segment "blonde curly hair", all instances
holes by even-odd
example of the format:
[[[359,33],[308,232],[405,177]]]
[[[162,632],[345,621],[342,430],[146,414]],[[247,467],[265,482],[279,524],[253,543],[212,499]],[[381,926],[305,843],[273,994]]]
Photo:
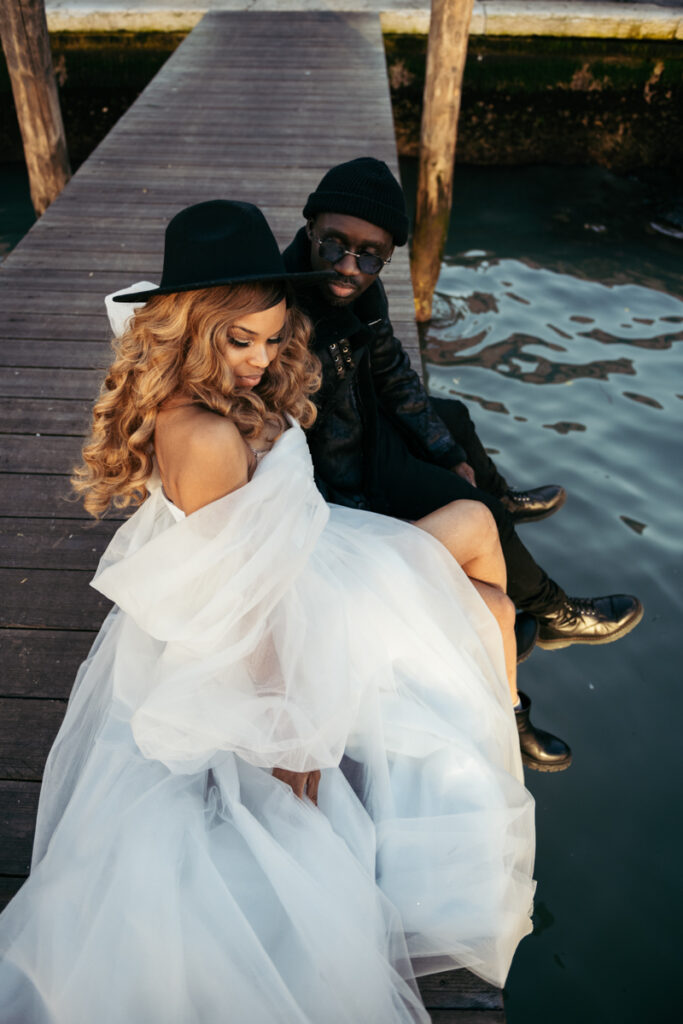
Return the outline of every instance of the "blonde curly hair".
[[[71,483],[89,513],[98,518],[112,505],[118,509],[140,504],[147,496],[146,482],[153,470],[153,442],[157,413],[164,402],[180,391],[192,397],[196,403],[230,419],[245,439],[253,439],[270,426],[282,430],[288,413],[306,428],[314,422],[317,410],[309,397],[320,385],[320,363],[309,350],[310,322],[295,306],[283,282],[257,283],[220,286],[153,297],[137,312],[125,333],[113,341],[115,357],[107,373],[94,406],[92,431],[82,450],[83,463],[74,470]],[[272,308],[287,297],[286,320],[278,352],[258,386],[251,390],[236,389],[234,375],[220,351],[230,336],[230,329],[242,316]]]

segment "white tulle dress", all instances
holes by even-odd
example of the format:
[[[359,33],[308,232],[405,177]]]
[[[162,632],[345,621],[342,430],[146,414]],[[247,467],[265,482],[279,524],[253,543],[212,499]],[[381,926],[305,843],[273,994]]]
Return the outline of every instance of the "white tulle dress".
[[[534,835],[532,798],[525,789],[497,625],[461,570],[437,541],[407,523],[325,504],[315,487],[304,433],[293,423],[263,460],[248,485],[186,517],[166,499],[158,481],[150,481],[150,497],[118,531],[102,559],[92,585],[115,603],[79,676],[44,775],[31,876],[0,918],[0,1020],[5,1024],[348,1024],[428,1021],[413,976],[463,966],[500,985],[519,941],[530,929]],[[269,772],[274,765],[300,771],[322,768],[319,807],[299,799]]]

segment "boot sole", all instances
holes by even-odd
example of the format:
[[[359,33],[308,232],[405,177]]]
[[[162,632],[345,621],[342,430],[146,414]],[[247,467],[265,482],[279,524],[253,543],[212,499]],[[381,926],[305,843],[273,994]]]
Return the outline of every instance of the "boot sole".
[[[570,767],[573,760],[571,756],[566,760],[556,764],[548,763],[543,763],[533,760],[522,753],[522,761],[525,766],[530,769],[545,773],[555,773],[563,771]]]
[[[511,513],[511,517],[516,525],[522,525],[526,523],[532,523],[541,521],[550,517],[563,507],[567,499],[567,493],[554,505],[550,509],[537,513],[527,515]]]
[[[624,637],[638,625],[642,619],[644,612],[642,604],[634,618],[628,621],[618,630],[614,633],[603,637],[595,637],[583,636],[567,638],[543,639],[540,632],[535,645],[546,650],[553,650],[562,649],[575,644],[592,645],[598,646],[611,643]]]

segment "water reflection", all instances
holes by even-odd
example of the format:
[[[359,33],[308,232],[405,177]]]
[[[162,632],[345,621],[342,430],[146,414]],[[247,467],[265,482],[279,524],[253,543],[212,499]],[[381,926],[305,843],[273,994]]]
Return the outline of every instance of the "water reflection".
[[[543,424],[543,429],[551,429],[555,431],[559,434],[565,435],[573,431],[578,432],[583,432],[587,429],[585,425],[576,422],[561,421],[553,424]]]
[[[623,395],[628,398],[636,402],[638,402],[656,409],[662,410],[664,407],[656,400],[645,395],[634,392],[623,391]]]
[[[542,268],[529,259],[498,259],[489,253],[473,255],[470,251],[444,265],[440,278],[432,322],[425,332],[424,349],[427,362],[440,367],[478,367],[531,384],[565,384],[582,379],[608,380],[613,375],[635,376],[637,372],[632,349],[665,351],[683,339],[683,330],[672,331],[668,325],[680,323],[682,303],[677,298],[633,284],[609,285]],[[624,348],[624,354],[605,359],[604,346]],[[643,394],[637,400],[658,404],[657,400]],[[636,392],[630,391],[623,394],[632,399]]]
[[[640,535],[647,528],[647,524],[641,522],[624,515],[620,515],[620,519],[631,529],[636,533]]]
[[[465,402],[473,402],[477,404],[487,411],[509,415],[509,411],[502,402],[488,400],[481,396],[451,389],[449,389],[449,393],[461,399]],[[514,417],[522,421],[523,417]]]
[[[669,349],[676,341],[683,341],[683,331],[662,334],[651,337],[636,337],[626,338],[611,334],[603,329],[596,328],[588,332],[583,332],[583,336],[593,339],[603,344],[623,344],[641,348],[658,349]],[[643,318],[633,317],[635,323],[654,325],[654,321]],[[659,318],[668,322],[678,322],[679,318]],[[626,325],[622,324],[622,327],[632,328],[630,324]]]

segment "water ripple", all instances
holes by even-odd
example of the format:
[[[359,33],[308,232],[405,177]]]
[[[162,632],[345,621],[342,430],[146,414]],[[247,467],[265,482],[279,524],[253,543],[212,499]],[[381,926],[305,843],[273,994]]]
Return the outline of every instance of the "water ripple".
[[[678,298],[629,282],[614,286],[539,267],[529,260],[497,259],[491,254],[469,253],[458,263],[443,266],[432,321],[425,338],[425,356],[428,363],[443,368],[479,367],[525,383],[558,385],[582,379],[605,380],[615,375],[637,376],[638,370],[633,350],[667,351],[683,339],[683,330],[670,329],[683,321],[683,303]],[[623,353],[605,360],[603,347],[623,348]],[[635,399],[661,407],[659,399],[648,396]],[[637,392],[623,392],[629,399]]]
[[[564,347],[545,341],[537,336],[515,333],[495,344],[485,346],[469,357],[455,357],[452,352],[477,346],[487,332],[482,332],[478,336],[435,347],[428,340],[425,352],[427,360],[454,367],[477,366],[529,383],[538,384],[562,384],[583,378],[607,380],[611,374],[635,375],[636,371],[631,359],[597,360],[582,364],[549,359],[527,349],[537,345],[560,352],[565,351]],[[533,369],[523,364],[533,363]]]

